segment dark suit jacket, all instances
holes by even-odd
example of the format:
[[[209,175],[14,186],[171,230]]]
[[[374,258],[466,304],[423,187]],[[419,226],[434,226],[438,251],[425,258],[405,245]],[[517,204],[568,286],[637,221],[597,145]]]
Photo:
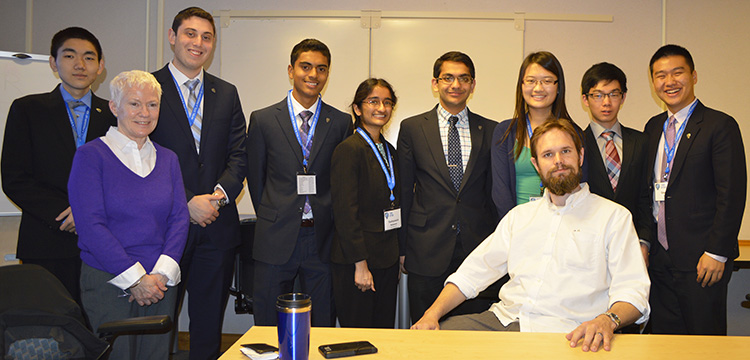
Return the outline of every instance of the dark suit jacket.
[[[377,157],[370,146],[359,134],[355,132],[335,148],[331,163],[331,184],[335,230],[332,245],[331,261],[340,264],[352,264],[365,259],[370,269],[384,269],[393,265],[399,260],[398,229],[384,231],[384,210],[390,209],[392,204],[396,207],[400,206],[400,190],[397,154],[392,145],[381,136],[381,141],[390,149],[396,181],[393,193],[396,201],[390,201],[390,193],[386,179]]]
[[[454,188],[445,159],[438,123],[436,107],[429,111],[404,120],[401,125],[398,141],[398,150],[401,173],[402,199],[401,197],[403,225],[399,232],[399,239],[402,246],[401,254],[406,256],[405,265],[408,271],[425,276],[438,276],[448,268],[456,244],[458,224],[464,249],[467,253],[471,251],[493,231],[498,221],[490,196],[491,190],[490,153],[491,139],[496,122],[470,112],[468,116],[472,144],[470,156],[458,194]]]
[[[302,150],[293,131],[286,98],[278,103],[251,113],[248,130],[247,173],[248,187],[257,217],[253,250],[254,259],[270,264],[277,265],[287,263],[295,247],[301,222],[305,196],[297,195],[297,173],[303,173],[303,159]],[[309,196],[314,219],[315,236],[319,247],[319,256],[323,262],[329,262],[330,256],[331,235],[333,227],[330,186],[331,182],[330,175],[331,156],[336,146],[352,133],[352,123],[351,116],[336,109],[325,103],[321,103],[319,119],[315,129],[310,157],[308,161],[308,172],[316,175],[317,194]]]
[[[76,235],[58,230],[61,222],[55,221],[56,217],[69,206],[67,184],[76,147],[67,110],[58,85],[52,92],[26,96],[13,102],[8,113],[2,155],[2,182],[4,192],[22,211],[17,253],[19,259],[43,259],[76,257],[79,253]],[[92,104],[86,141],[103,136],[111,126],[116,126],[116,120],[109,108],[107,101],[92,94]]]
[[[666,193],[666,228],[669,244],[669,255],[676,268],[683,271],[694,271],[700,257],[705,251],[732,259],[738,257],[738,244],[737,239],[745,207],[747,174],[744,146],[737,122],[729,115],[706,107],[699,101],[686,125],[676,152]],[[658,146],[667,116],[665,112],[651,118],[644,129],[649,138],[647,166],[652,193],[654,180],[653,171],[657,153],[664,150]]]
[[[245,157],[245,123],[238,93],[235,86],[204,71],[204,89],[202,128],[199,155],[196,150],[194,141],[180,95],[167,65],[153,74],[162,86],[162,99],[158,123],[156,128],[150,137],[153,141],[175,152],[179,159],[187,201],[196,195],[211,194],[216,184],[221,184],[230,202],[220,210],[220,216],[205,228],[206,234],[217,248],[227,250],[240,244],[239,218],[235,200],[241,191],[246,168]],[[191,230],[196,231],[199,226],[192,223]]]
[[[623,145],[621,160],[621,169],[616,192],[612,189],[604,162],[601,156],[601,152],[590,126],[585,129],[585,152],[588,158],[588,182],[590,191],[624,206],[630,211],[633,217],[633,221],[640,239],[651,242],[654,229],[653,216],[651,210],[652,195],[648,189],[648,171],[646,167],[646,156],[648,141],[648,136],[636,130],[621,125]]]

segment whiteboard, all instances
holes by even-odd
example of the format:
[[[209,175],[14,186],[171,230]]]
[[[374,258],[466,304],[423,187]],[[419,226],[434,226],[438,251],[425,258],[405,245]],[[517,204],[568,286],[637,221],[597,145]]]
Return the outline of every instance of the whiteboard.
[[[331,51],[331,68],[327,85],[322,94],[323,100],[342,111],[351,112],[349,107],[358,84],[370,76],[384,78],[392,84],[399,99],[390,124],[384,131],[386,138],[395,145],[401,119],[427,111],[438,103],[438,95],[431,90],[432,68],[435,60],[446,52],[456,50],[468,54],[475,64],[477,76],[475,92],[469,101],[469,108],[474,112],[498,121],[504,120],[512,115],[515,99],[515,85],[518,69],[523,58],[523,32],[515,30],[513,20],[406,18],[382,18],[379,27],[362,28],[359,17],[344,18],[336,17],[327,18],[318,16],[314,18],[294,17],[255,18],[251,17],[233,17],[220,33],[221,77],[237,86],[246,118],[253,111],[277,103],[285,97],[292,84],[287,75],[287,68],[292,47],[304,38],[316,38],[325,43]],[[239,212],[243,217],[255,213],[245,187],[238,199]]]
[[[5,124],[10,106],[15,99],[31,94],[49,92],[59,83],[59,77],[51,70],[48,59],[50,55],[33,55],[29,54],[30,58],[26,59],[20,59],[13,56],[13,52],[0,51],[0,109],[1,113],[0,120],[0,139],[4,139]],[[0,201],[0,216],[14,216],[21,215],[20,210],[5,196],[1,196]]]

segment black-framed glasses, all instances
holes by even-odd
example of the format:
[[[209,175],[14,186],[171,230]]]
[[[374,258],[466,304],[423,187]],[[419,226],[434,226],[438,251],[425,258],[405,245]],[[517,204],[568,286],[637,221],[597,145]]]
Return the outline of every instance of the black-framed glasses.
[[[523,85],[524,85],[528,87],[533,87],[537,85],[535,84],[541,84],[544,86],[550,86],[554,85],[558,83],[558,80],[553,78],[544,78],[540,79],[532,78],[527,78],[523,79]]]
[[[447,75],[442,77],[436,78],[439,81],[445,84],[452,84],[457,78],[460,84],[469,84],[473,82],[473,78],[471,76],[467,75],[463,75],[456,77],[452,75]]]
[[[611,101],[612,100],[618,100],[622,98],[624,94],[620,91],[613,91],[609,93],[597,92],[585,94],[589,97],[588,98],[596,102],[600,102],[604,100],[605,97],[609,97]]]
[[[392,108],[396,105],[395,104],[392,100],[388,99],[382,100],[375,98],[370,98],[372,99],[367,99],[362,102],[365,104],[367,104],[373,107],[379,107],[381,103],[382,103],[385,108]]]

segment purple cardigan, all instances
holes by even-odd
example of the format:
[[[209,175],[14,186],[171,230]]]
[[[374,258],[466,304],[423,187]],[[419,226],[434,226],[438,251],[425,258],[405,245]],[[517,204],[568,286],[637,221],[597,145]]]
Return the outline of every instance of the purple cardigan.
[[[82,261],[88,265],[117,276],[139,261],[149,273],[162,253],[179,263],[187,240],[189,217],[183,183],[177,156],[172,151],[154,143],[157,156],[154,170],[143,179],[126,167],[100,138],[81,146],[76,152],[68,184],[69,198],[75,221]]]

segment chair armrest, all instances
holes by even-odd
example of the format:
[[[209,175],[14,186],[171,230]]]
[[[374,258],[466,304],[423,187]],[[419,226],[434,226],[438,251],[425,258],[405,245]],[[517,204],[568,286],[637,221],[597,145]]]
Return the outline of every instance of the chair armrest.
[[[165,332],[172,328],[172,322],[170,316],[166,315],[160,315],[158,316],[153,316],[137,317],[107,322],[103,324],[98,328],[98,331],[101,335],[123,333],[142,332]]]

